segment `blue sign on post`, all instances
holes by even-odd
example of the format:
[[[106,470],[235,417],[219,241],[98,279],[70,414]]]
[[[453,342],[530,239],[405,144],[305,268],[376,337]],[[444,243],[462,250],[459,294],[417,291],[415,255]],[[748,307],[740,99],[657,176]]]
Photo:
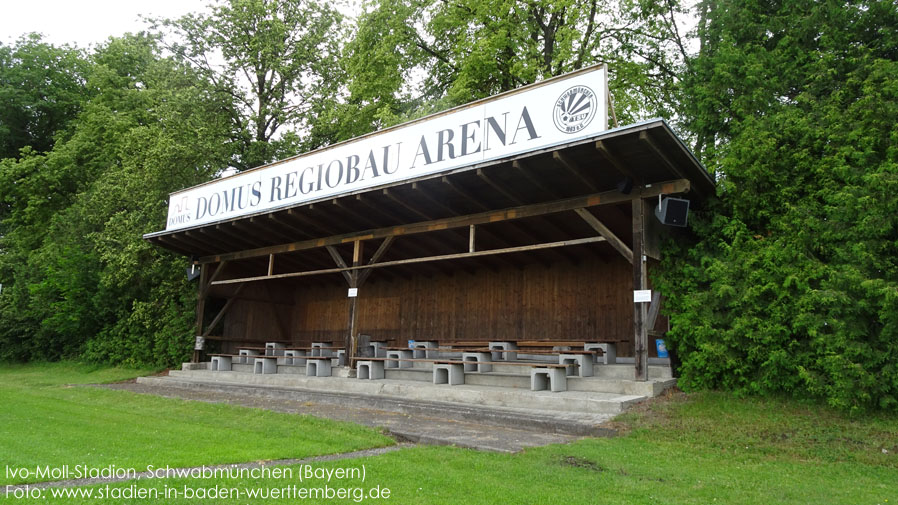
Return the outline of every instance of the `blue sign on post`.
[[[656,343],[657,355],[660,358],[668,358],[669,356],[665,343],[663,339],[656,339]]]

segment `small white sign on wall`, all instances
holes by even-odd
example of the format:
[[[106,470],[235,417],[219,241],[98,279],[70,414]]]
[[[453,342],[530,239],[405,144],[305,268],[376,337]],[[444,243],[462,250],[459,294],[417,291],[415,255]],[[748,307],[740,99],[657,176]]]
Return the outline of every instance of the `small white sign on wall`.
[[[647,303],[651,302],[652,294],[652,290],[634,290],[633,295],[634,293],[634,303]]]
[[[349,288],[348,291],[348,297],[352,298],[353,297],[357,297],[358,293],[358,288]]]
[[[203,350],[204,348],[204,344],[205,340],[204,337],[200,336],[196,336],[195,345],[195,350]]]

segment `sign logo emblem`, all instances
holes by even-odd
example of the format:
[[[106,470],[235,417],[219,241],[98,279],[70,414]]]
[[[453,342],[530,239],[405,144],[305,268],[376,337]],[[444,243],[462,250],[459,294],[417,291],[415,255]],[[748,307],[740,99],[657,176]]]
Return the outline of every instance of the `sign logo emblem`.
[[[596,94],[588,87],[579,85],[570,88],[561,94],[554,104],[553,118],[556,126],[562,132],[570,134],[578,132],[588,126],[595,116],[598,108]]]

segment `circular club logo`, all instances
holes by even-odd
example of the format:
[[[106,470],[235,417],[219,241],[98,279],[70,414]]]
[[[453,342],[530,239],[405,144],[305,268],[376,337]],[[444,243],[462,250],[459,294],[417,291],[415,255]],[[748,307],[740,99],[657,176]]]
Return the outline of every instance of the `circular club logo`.
[[[580,131],[590,124],[596,113],[597,107],[596,94],[588,87],[580,85],[570,88],[561,94],[555,103],[553,114],[554,123],[559,130],[565,133],[575,133]]]

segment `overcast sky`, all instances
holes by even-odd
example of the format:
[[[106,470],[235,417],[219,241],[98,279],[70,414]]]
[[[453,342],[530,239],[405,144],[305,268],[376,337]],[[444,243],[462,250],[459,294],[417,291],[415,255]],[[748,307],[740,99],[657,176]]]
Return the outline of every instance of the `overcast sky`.
[[[142,1],[126,0],[0,0],[0,42],[7,44],[14,42],[20,35],[31,32],[43,32],[46,41],[56,45],[68,43],[85,48],[89,45],[103,42],[109,37],[142,30],[145,26],[137,17],[142,14],[161,17],[176,18],[190,12],[205,10],[208,0],[146,0]]]

